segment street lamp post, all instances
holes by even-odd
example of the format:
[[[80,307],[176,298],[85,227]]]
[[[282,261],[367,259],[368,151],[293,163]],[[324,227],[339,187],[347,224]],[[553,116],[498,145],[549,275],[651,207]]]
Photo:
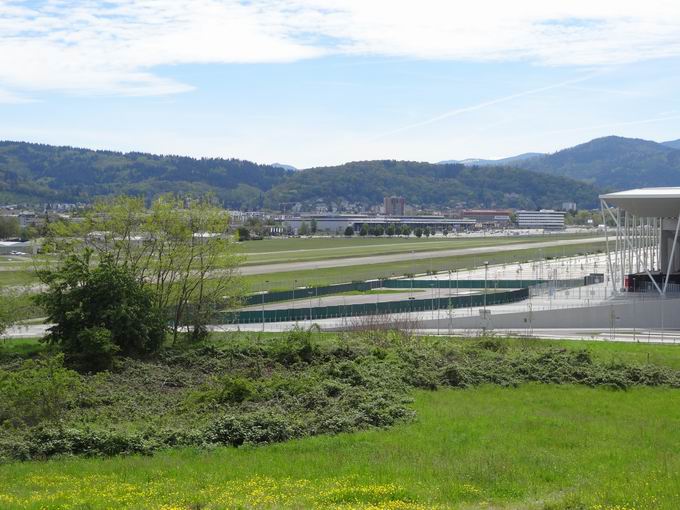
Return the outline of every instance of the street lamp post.
[[[293,295],[292,293],[293,301],[292,305],[293,307],[293,316],[295,317],[295,321],[297,322],[296,309],[295,292],[297,285],[297,280],[294,280]]]
[[[263,291],[262,294],[262,331],[266,330],[265,329],[265,309],[264,311],[265,295],[266,291]],[[269,281],[265,280],[265,288]]]
[[[484,265],[485,269],[484,286],[484,302],[483,300],[484,308],[484,319],[486,319],[487,315],[487,288],[488,268],[489,262],[485,260]]]

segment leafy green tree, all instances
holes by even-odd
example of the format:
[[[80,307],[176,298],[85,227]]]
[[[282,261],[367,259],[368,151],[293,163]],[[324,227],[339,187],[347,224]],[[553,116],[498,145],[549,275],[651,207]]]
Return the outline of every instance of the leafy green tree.
[[[0,238],[4,239],[16,237],[20,235],[21,231],[19,222],[18,218],[9,216],[0,216]]]
[[[21,313],[18,296],[18,295],[6,289],[0,293],[0,337],[2,336],[21,319]]]
[[[384,229],[382,225],[377,225],[373,228],[373,232],[372,235],[377,236],[382,236],[384,233]]]
[[[369,235],[369,228],[367,224],[363,224],[360,230],[359,235],[363,237]]]
[[[431,234],[432,233],[429,227],[425,227],[423,234],[426,236],[424,237],[429,237]]]
[[[310,234],[310,228],[308,224],[308,223],[303,221],[300,226],[299,231],[298,229],[298,234],[302,236],[305,236]]]
[[[40,270],[39,275],[47,290],[35,298],[45,308],[48,322],[53,324],[44,340],[48,343],[59,346],[64,353],[67,362],[84,370],[100,370],[108,368],[117,353],[128,356],[142,356],[155,352],[161,345],[165,337],[166,329],[161,311],[155,305],[155,297],[151,288],[143,286],[137,279],[133,271],[127,265],[117,265],[111,255],[106,255],[96,267],[91,260],[92,250],[87,250],[82,254],[72,254],[56,269]]]
[[[390,237],[394,236],[396,231],[395,228],[396,227],[392,224],[390,224],[385,231],[386,235]]]
[[[245,241],[250,239],[250,233],[249,229],[243,226],[237,228],[237,236],[239,241]]]
[[[408,225],[404,224],[401,228],[401,235],[407,236],[411,236],[410,235],[412,231],[411,227]]]
[[[423,230],[419,227],[417,227],[414,232],[415,236],[419,238],[421,238],[423,234]]]
[[[347,226],[345,230],[344,231],[344,235],[350,237],[354,235],[354,230],[352,226]]]
[[[318,225],[317,224],[317,220],[314,218],[313,217],[310,223],[310,230],[312,234],[316,234],[317,232]]]
[[[51,242],[45,243],[46,248],[57,248],[68,256],[82,256],[84,249],[92,250],[100,261],[109,257],[114,265],[123,266],[133,274],[139,284],[152,292],[156,308],[171,322],[173,341],[177,340],[180,329],[186,327],[196,341],[207,334],[206,324],[219,313],[235,305],[243,291],[236,270],[241,260],[235,253],[229,230],[229,219],[226,211],[215,205],[209,196],[199,200],[183,200],[170,196],[162,196],[153,201],[150,208],[146,208],[142,198],[124,197],[97,202],[85,215],[85,222],[53,227]],[[102,340],[101,333],[89,338]]]

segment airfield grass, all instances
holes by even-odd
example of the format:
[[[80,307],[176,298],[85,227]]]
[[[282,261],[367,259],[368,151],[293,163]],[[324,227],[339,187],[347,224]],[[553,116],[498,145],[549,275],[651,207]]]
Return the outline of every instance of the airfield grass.
[[[0,467],[0,505],[4,508],[79,508],[83,509],[118,508],[196,509],[205,508],[270,508],[417,509],[425,508],[610,509],[676,509],[680,503],[680,394],[679,390],[642,388],[623,391],[567,386],[545,386],[529,384],[516,388],[482,387],[463,390],[417,391],[412,405],[418,414],[418,421],[384,430],[308,438],[269,446],[208,451],[182,449],[160,453],[152,457],[127,457],[16,463]]]
[[[479,255],[463,255],[448,257],[422,258],[415,256],[412,260],[341,267],[321,268],[299,271],[281,272],[244,276],[244,282],[251,291],[276,290],[286,290],[303,286],[316,286],[355,281],[423,273],[430,271],[440,271],[470,269],[479,267],[485,260],[492,264],[514,263],[550,257],[561,257],[579,254],[602,252],[605,247],[605,242],[586,242],[582,244],[552,247],[537,249],[525,249]]]
[[[245,265],[319,260],[360,256],[371,256],[401,253],[445,250],[522,243],[542,242],[551,240],[586,239],[594,234],[560,234],[558,235],[541,235],[494,237],[433,237],[427,238],[403,237],[353,237],[349,238],[337,237],[269,239],[258,241],[250,241],[239,243],[239,250],[245,257]]]
[[[557,238],[543,235],[500,238],[398,238],[297,238],[254,241],[239,244],[239,252],[244,256],[243,265],[266,263],[320,260],[358,256],[383,255],[393,253],[432,251],[451,249],[513,244],[521,242],[539,242]],[[360,276],[366,273],[366,278],[388,277],[391,272],[402,272],[421,271],[425,267],[432,268],[423,262],[431,259],[422,259],[416,263],[407,262],[383,264],[368,264],[364,266],[353,266],[349,271],[342,268],[317,269],[295,272],[303,278],[301,285],[306,285],[317,274],[320,282],[341,282],[353,279],[365,279]],[[22,258],[0,257],[0,287],[15,287],[35,285],[39,282],[30,259]],[[246,278],[246,282],[285,280],[284,288],[292,288],[295,278],[291,272],[261,275]],[[566,254],[575,253],[569,246],[559,250],[543,249],[542,253]],[[586,242],[587,236],[575,235],[560,235],[558,239],[572,239],[584,237],[584,245],[595,244]],[[275,287],[272,284],[255,290]],[[442,262],[435,258],[436,263]]]
[[[37,276],[33,270],[2,270],[0,273],[0,287],[9,286],[24,286],[34,284],[38,282]]]
[[[536,249],[515,250],[496,254],[470,255],[448,257],[420,258],[414,256],[413,260],[342,267],[320,268],[301,271],[281,272],[244,276],[244,282],[251,291],[272,290],[287,290],[297,286],[312,286],[361,280],[383,278],[413,273],[471,268],[478,267],[484,260],[492,264],[509,263],[546,257],[555,257],[568,256],[586,252],[593,253],[604,249],[604,242],[585,242],[582,244]],[[36,274],[23,265],[17,270],[8,269],[0,270],[0,287],[17,286],[26,286],[39,283]],[[274,242],[286,242],[283,240]]]

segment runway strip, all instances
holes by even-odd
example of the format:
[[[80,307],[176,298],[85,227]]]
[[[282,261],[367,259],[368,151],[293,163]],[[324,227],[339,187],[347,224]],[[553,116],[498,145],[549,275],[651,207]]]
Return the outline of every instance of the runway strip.
[[[415,256],[419,259],[442,258],[456,256],[494,254],[519,250],[544,248],[585,244],[605,241],[604,237],[556,240],[542,242],[507,244],[496,246],[489,246],[409,253],[411,252],[376,256],[367,256],[343,258],[324,260],[283,263],[248,266],[240,268],[241,275],[251,275],[341,267],[407,261],[412,260]]]

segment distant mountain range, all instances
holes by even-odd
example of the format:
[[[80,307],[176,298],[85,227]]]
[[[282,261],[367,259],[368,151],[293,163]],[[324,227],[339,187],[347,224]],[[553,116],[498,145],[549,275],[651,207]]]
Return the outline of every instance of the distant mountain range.
[[[410,205],[433,208],[464,206],[535,208],[540,207],[560,207],[564,201],[574,201],[581,207],[594,207],[597,203],[598,190],[590,184],[563,177],[542,174],[518,168],[493,166],[471,167],[460,164],[435,164],[407,161],[379,160],[354,162],[332,167],[311,168],[291,174],[285,180],[267,192],[265,203],[275,209],[279,203],[300,202],[309,206],[316,204],[334,205],[341,208],[349,204],[378,205],[386,195],[404,196]]]
[[[680,140],[658,143],[652,141],[614,136],[608,136],[556,152],[552,154],[528,153],[498,160],[464,160],[459,162],[466,165],[489,166],[513,166],[541,173],[563,176],[590,183],[603,190],[616,190],[639,187],[670,186],[680,186]]]
[[[318,206],[346,208],[352,205],[373,206],[380,204],[384,195],[403,195],[409,204],[426,208],[458,207],[560,207],[563,202],[574,201],[580,207],[595,207],[599,192],[647,186],[680,186],[680,140],[659,143],[643,140],[612,136],[598,139],[550,154],[528,153],[497,160],[446,161],[437,164],[387,160],[352,162],[341,165],[300,170],[284,164],[262,165],[237,159],[203,158],[103,151],[18,142],[0,142],[0,202],[87,202],[97,197],[122,193],[150,197],[161,193],[196,194],[213,193],[229,208],[278,208],[300,202],[306,209]]]
[[[528,152],[530,153],[525,153],[515,156],[493,160],[487,159],[475,159],[453,160],[440,161],[438,164],[454,164],[459,163],[468,166],[509,166],[518,165],[525,161],[546,155],[547,154],[542,153]]]
[[[671,141],[663,142],[662,141],[662,145],[676,149],[680,149],[680,139]]]
[[[642,187],[669,186],[680,186],[680,150],[673,148],[673,142],[663,144],[645,140],[610,136],[595,140],[523,163],[522,167],[534,171],[567,177],[591,183],[601,189],[614,190]]]
[[[291,171],[296,171],[299,169],[295,167],[294,166],[280,163],[272,163],[271,166],[275,167],[280,168]]]

